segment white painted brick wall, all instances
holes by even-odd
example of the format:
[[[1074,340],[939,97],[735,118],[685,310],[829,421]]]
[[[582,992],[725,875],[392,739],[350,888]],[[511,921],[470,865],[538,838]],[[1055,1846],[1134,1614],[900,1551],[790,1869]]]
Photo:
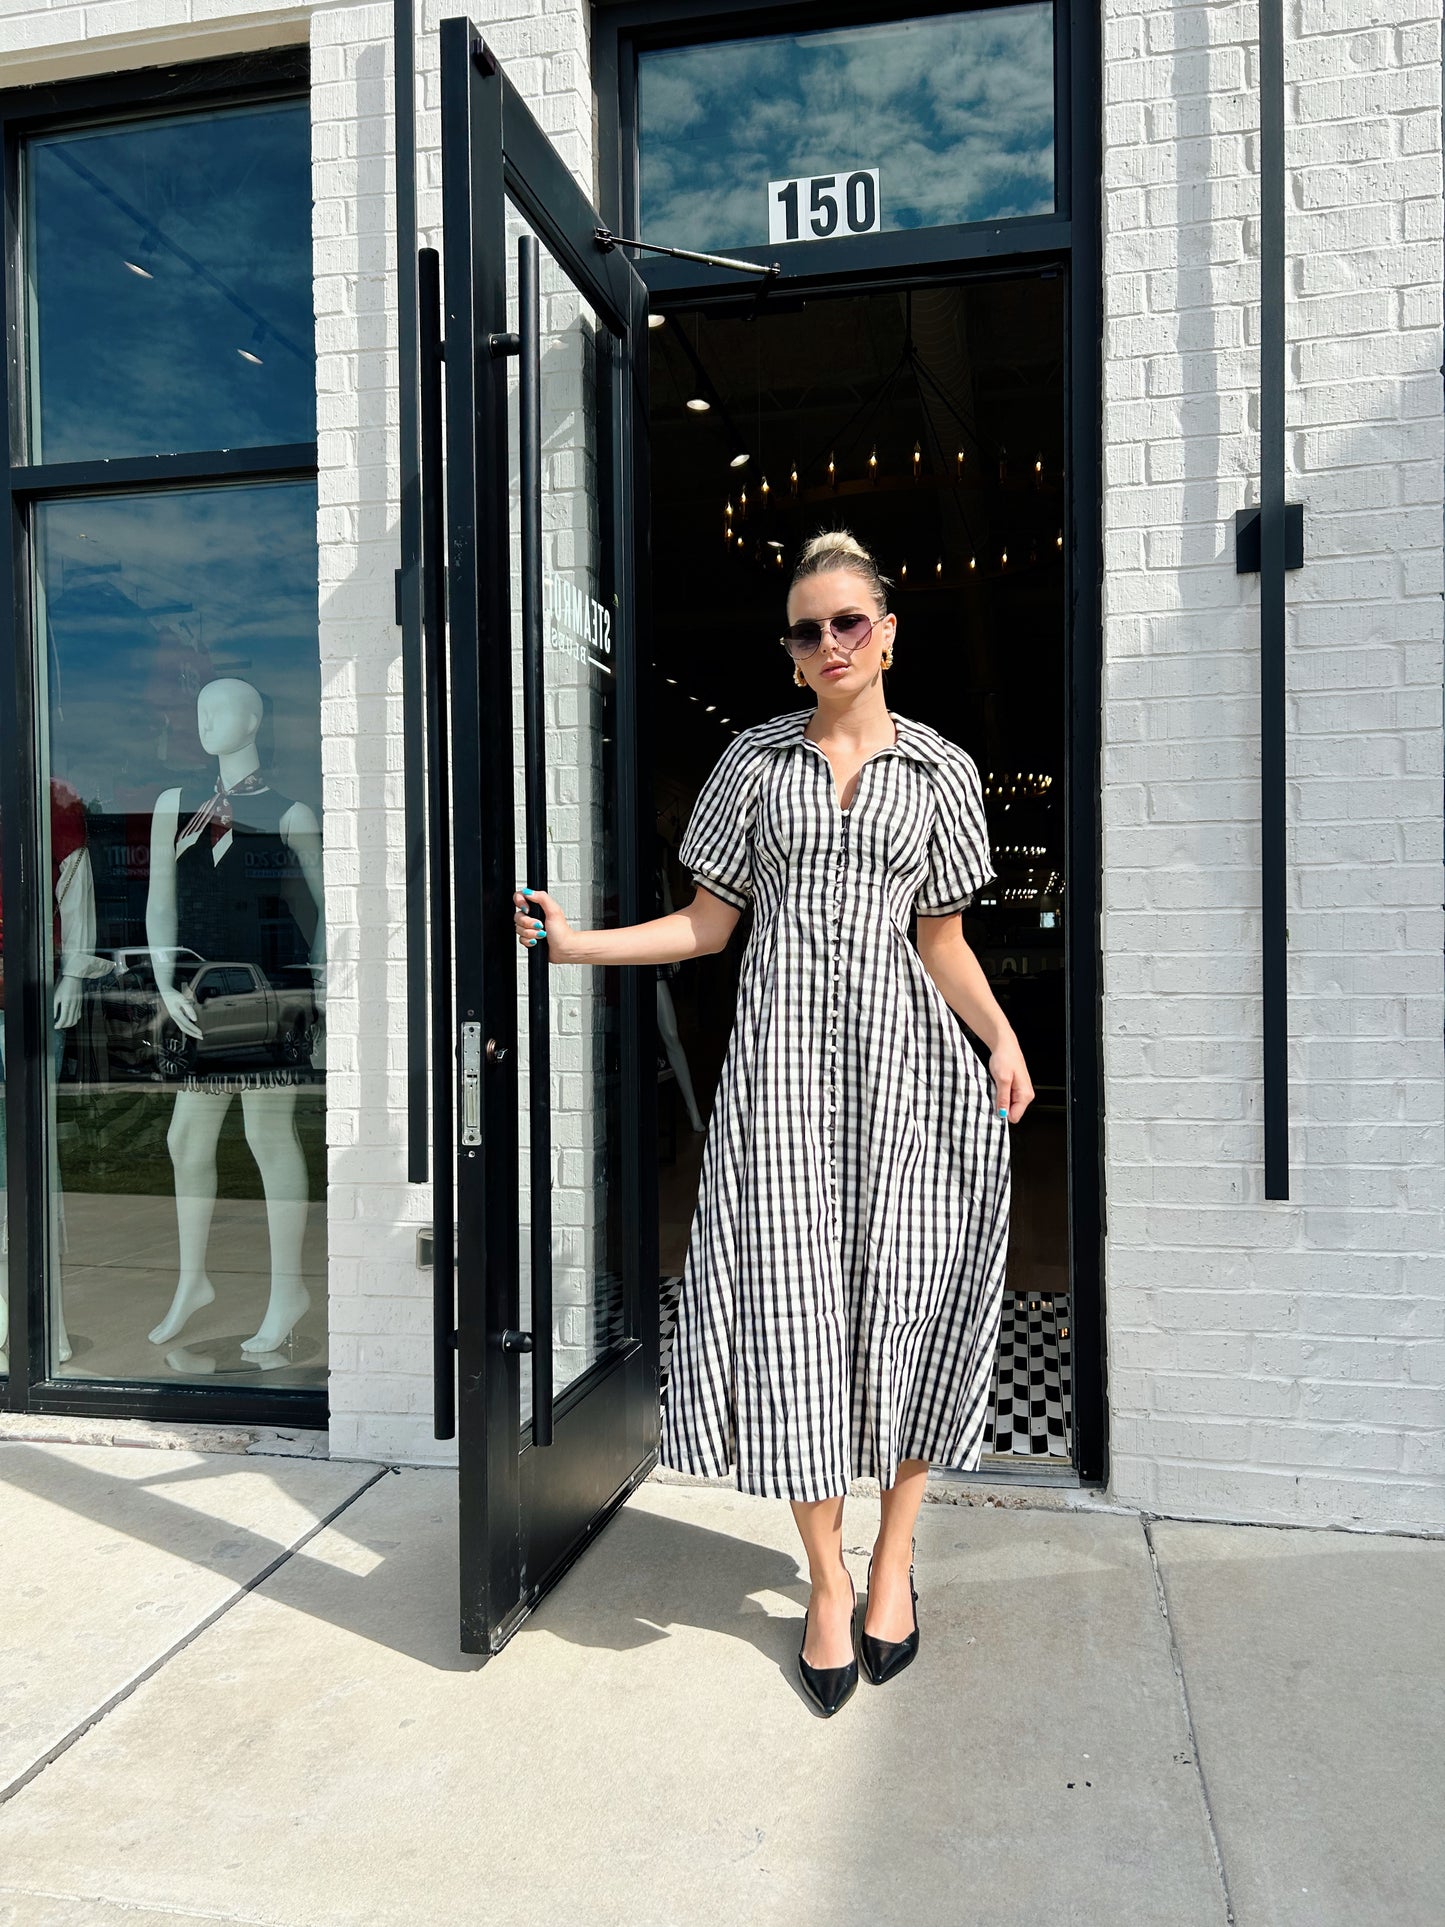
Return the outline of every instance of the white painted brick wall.
[[[1440,5],[1406,0],[1352,10],[1333,0],[1287,4],[1288,493],[1306,505],[1306,569],[1289,577],[1289,797],[1292,1201],[1263,1202],[1258,885],[1258,589],[1232,571],[1232,512],[1258,497],[1258,70],[1254,6],[1105,0],[1105,602],[1104,821],[1108,1340],[1115,1494],[1168,1513],[1438,1530],[1445,1526],[1445,1215],[1442,1204],[1441,530],[1442,526]]]

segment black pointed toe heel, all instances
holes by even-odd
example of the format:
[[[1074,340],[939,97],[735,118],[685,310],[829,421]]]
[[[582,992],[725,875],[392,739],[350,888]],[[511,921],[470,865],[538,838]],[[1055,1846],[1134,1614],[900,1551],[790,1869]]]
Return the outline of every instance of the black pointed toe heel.
[[[808,1622],[806,1611],[798,1658],[799,1675],[805,1691],[824,1717],[830,1717],[838,1711],[856,1689],[859,1669],[856,1658],[841,1667],[827,1668],[813,1668],[803,1657]],[[853,1606],[850,1618],[850,1635],[856,1640],[857,1595],[853,1586]]]
[[[909,1579],[914,1621],[913,1629],[903,1640],[895,1642],[882,1640],[863,1631],[859,1637],[859,1652],[862,1669],[872,1684],[879,1685],[886,1683],[907,1667],[917,1655],[919,1648],[919,1634],[917,1618],[917,1594],[913,1584],[914,1570],[911,1558],[909,1572]],[[871,1557],[868,1574],[869,1589],[871,1594]]]

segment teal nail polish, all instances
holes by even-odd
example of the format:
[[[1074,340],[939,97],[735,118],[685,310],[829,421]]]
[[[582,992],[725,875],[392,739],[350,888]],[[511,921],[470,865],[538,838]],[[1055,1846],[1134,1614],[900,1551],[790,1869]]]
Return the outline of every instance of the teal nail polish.
[[[524,896],[529,897],[534,893],[524,885],[522,892]]]

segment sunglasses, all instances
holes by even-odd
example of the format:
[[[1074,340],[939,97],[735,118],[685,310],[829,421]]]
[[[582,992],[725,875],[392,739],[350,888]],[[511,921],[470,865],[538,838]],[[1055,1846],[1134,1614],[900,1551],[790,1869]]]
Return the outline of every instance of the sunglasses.
[[[820,645],[825,627],[837,643],[850,655],[870,640],[872,631],[886,617],[870,618],[859,612],[849,612],[832,617],[821,623],[815,620],[805,619],[793,624],[780,640],[794,660],[802,660],[814,654]]]

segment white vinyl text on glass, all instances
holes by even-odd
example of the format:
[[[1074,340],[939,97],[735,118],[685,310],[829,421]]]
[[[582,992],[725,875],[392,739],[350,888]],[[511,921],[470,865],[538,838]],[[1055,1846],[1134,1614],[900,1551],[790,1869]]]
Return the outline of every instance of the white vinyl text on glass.
[[[881,231],[881,200],[878,169],[862,169],[768,183],[769,243],[779,243],[828,238],[835,235],[855,235]]]

